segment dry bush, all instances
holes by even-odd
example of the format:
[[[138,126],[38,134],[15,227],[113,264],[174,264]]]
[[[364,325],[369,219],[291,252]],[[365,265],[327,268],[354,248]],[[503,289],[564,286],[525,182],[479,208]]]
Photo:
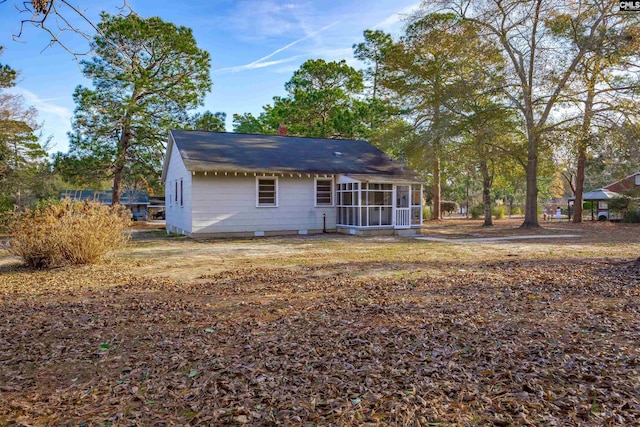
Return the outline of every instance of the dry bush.
[[[8,231],[11,223],[12,223],[13,219],[14,213],[13,211],[0,211],[0,233],[4,233]]]
[[[121,248],[127,243],[129,236],[124,233],[130,223],[130,212],[123,206],[107,206],[95,202],[81,201],[65,200],[26,210],[13,223],[10,229],[12,237],[10,250],[13,254],[21,257],[28,266],[39,268],[43,268],[69,264],[88,264],[96,262],[110,251]]]

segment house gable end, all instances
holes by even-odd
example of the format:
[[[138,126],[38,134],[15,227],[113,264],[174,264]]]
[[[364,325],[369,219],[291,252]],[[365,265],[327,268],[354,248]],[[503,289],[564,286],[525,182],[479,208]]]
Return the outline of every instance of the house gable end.
[[[632,174],[620,180],[603,187],[604,189],[618,193],[623,193],[626,191],[632,190],[640,188],[640,171]]]
[[[167,177],[169,173],[169,168],[171,164],[171,160],[172,156],[177,156],[177,158],[184,167],[185,169],[189,170],[180,152],[180,148],[176,146],[176,143],[171,131],[170,130],[169,134],[166,152],[163,162],[163,166],[161,178],[161,182],[166,185]]]

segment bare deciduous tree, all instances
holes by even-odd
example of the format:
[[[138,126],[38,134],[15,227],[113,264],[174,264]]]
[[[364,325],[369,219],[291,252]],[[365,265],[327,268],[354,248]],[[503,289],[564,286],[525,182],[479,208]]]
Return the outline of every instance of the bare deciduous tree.
[[[597,41],[603,20],[612,13],[615,1],[610,0],[561,2],[542,0],[459,0],[441,3],[463,19],[472,21],[484,29],[486,36],[500,45],[510,65],[503,71],[512,88],[508,91],[512,107],[520,113],[525,124],[527,138],[526,191],[526,206],[523,227],[538,227],[537,209],[539,156],[545,135],[553,126],[555,108],[559,105],[569,83],[579,69],[583,57],[592,49]],[[553,37],[549,24],[560,12],[574,13],[573,25],[580,26],[582,36],[580,45],[567,45],[560,43]]]
[[[75,57],[88,54],[90,50],[82,52],[70,46],[69,42],[63,39],[63,35],[67,33],[73,33],[89,41],[96,35],[100,33],[100,29],[88,16],[86,10],[66,0],[30,0],[15,4],[16,9],[26,18],[20,21],[19,31],[13,35],[14,40],[21,40],[26,27],[31,26],[41,29],[50,35],[51,39],[47,47],[57,44]],[[119,15],[126,16],[134,12],[126,0],[119,0],[123,3],[117,7]],[[7,3],[7,0],[0,0],[0,4]]]

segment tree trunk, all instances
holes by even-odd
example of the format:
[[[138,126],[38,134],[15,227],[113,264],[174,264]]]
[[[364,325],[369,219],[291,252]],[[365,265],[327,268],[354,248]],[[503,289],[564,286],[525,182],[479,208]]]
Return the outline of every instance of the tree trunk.
[[[586,149],[585,145],[581,143],[579,149],[576,176],[576,183],[574,195],[575,196],[574,207],[574,212],[573,223],[582,223],[583,209],[584,182],[585,176],[586,154]]]
[[[526,196],[525,217],[521,228],[535,228],[539,227],[537,208],[538,194],[537,182],[538,160],[538,140],[539,136],[531,131],[528,144],[528,160],[526,168],[526,181],[527,185],[526,190]]]
[[[569,186],[570,186],[572,195],[575,195],[576,190],[575,185],[574,177],[571,173],[567,172],[562,172],[563,179],[564,178],[567,182]]]
[[[122,150],[118,155],[116,159],[115,171],[113,175],[113,190],[111,194],[111,205],[120,205],[120,197],[122,194],[122,179],[124,175],[124,166],[125,162],[120,159],[126,159],[126,151]]]
[[[573,223],[582,223],[584,183],[585,179],[586,155],[587,149],[589,145],[591,130],[590,130],[593,113],[593,103],[595,96],[595,86],[592,78],[587,86],[587,97],[585,101],[584,115],[580,137],[578,143],[578,158],[576,174],[575,196],[574,207],[574,214]]]
[[[122,191],[122,186],[125,164],[126,166],[127,155],[131,137],[130,126],[130,116],[125,115],[122,133],[119,143],[118,152],[115,162],[115,167],[112,194],[112,205],[120,204],[120,200]]]
[[[440,161],[439,154],[436,154],[433,164],[433,201],[433,205],[432,220],[438,220],[442,218],[441,211],[441,190],[440,167]]]
[[[492,182],[488,169],[487,162],[486,158],[482,158],[480,162],[480,168],[483,180],[483,198],[482,196],[484,207],[484,222],[483,226],[493,226],[492,219],[491,191],[491,186]]]
[[[465,218],[469,218],[469,184],[470,186],[469,179],[469,173],[467,170],[466,183],[466,196],[465,200],[466,204],[465,214]]]

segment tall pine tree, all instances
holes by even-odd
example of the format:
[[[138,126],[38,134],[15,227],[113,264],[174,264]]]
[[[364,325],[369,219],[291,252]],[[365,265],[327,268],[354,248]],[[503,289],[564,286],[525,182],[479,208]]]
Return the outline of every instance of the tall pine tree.
[[[147,182],[157,179],[168,131],[172,127],[179,127],[188,121],[187,111],[202,104],[205,94],[212,88],[209,74],[210,58],[208,52],[199,49],[190,29],[165,22],[156,17],[144,19],[136,15],[116,17],[103,13],[98,34],[94,37],[92,45],[95,56],[90,60],[82,61],[83,74],[93,81],[93,89],[79,86],[73,95],[77,106],[73,122],[69,158],[80,165],[88,165],[90,169],[104,171],[104,178],[113,178],[113,203],[119,203],[124,183]]]

